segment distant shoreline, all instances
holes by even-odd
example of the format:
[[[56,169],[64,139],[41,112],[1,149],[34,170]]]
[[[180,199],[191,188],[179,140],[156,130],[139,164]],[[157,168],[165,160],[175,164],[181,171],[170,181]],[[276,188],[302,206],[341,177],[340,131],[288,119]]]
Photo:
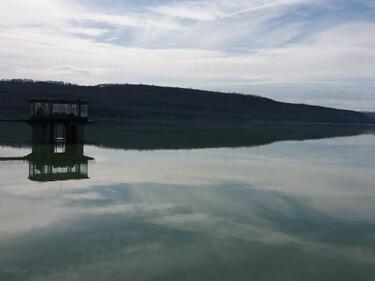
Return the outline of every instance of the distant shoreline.
[[[282,102],[259,96],[180,88],[145,85],[123,84],[84,86],[51,82],[45,82],[26,80],[1,80],[0,85],[0,119],[8,121],[27,119],[29,110],[28,105],[30,99],[48,99],[81,100],[89,102],[89,118],[95,121],[104,120],[121,120],[127,122],[137,122],[175,124],[186,126],[234,126],[234,127],[257,123],[320,124],[375,124],[375,118],[371,114],[355,111],[303,104],[297,104]]]
[[[126,124],[132,127],[139,125],[140,128],[144,126],[149,127],[151,126],[156,128],[159,126],[163,127],[167,127],[182,126],[181,128],[208,128],[215,129],[213,128],[221,129],[219,128],[228,129],[250,128],[253,126],[266,125],[275,125],[286,126],[295,125],[334,126],[342,125],[347,126],[356,126],[371,127],[375,127],[375,123],[349,123],[327,122],[286,121],[266,121],[256,120],[245,122],[191,122],[177,121],[173,122],[165,121],[141,120],[113,119],[102,119],[104,118],[96,119],[89,123],[97,123],[110,122],[115,125],[120,124],[126,126]],[[0,119],[0,122],[8,122],[25,123],[25,124],[29,121],[26,119],[22,120],[10,119]]]
[[[315,124],[311,123],[307,124],[277,123],[268,122],[247,124],[246,126],[220,125],[222,126],[201,126],[152,123],[148,122],[129,122],[106,120],[99,120],[99,121],[86,127],[85,130],[85,144],[118,149],[156,150],[159,149],[187,149],[231,147],[236,148],[241,147],[258,146],[283,141],[295,141],[314,140],[326,138],[342,137],[346,137],[364,134],[375,135],[375,126],[371,126],[358,124],[351,125],[329,124]],[[32,145],[31,136],[31,128],[28,124],[20,122],[0,122],[0,128],[2,132],[0,136],[0,146],[29,147]]]

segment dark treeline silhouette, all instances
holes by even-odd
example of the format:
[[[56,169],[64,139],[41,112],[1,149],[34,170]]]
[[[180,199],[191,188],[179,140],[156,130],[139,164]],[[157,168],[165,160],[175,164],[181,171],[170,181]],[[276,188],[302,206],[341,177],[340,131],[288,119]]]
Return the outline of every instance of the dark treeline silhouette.
[[[266,98],[256,96],[215,92],[180,88],[125,84],[113,84],[90,86],[82,86],[57,82],[38,82],[30,80],[1,80],[0,85],[0,119],[9,120],[26,119],[28,115],[28,100],[33,98],[76,99],[86,100],[90,102],[90,117],[95,120],[111,119],[165,122],[181,122],[197,124],[246,123],[255,121],[288,122],[317,122],[350,123],[369,123],[374,121],[367,114],[346,110],[341,110],[323,107],[279,102]]]
[[[365,112],[366,115],[372,120],[373,120],[374,124],[375,122],[375,112]]]
[[[156,125],[149,124],[145,127],[138,124],[128,124],[125,127],[121,122],[115,123],[106,121],[102,121],[86,127],[86,138],[88,142],[100,146],[112,148],[127,149],[187,149],[210,148],[233,147],[243,147],[260,146],[282,141],[297,141],[338,137],[345,137],[359,135],[366,133],[374,134],[372,127],[351,125],[343,126],[331,124],[274,124],[270,123],[249,125],[242,128],[197,128],[176,126]]]

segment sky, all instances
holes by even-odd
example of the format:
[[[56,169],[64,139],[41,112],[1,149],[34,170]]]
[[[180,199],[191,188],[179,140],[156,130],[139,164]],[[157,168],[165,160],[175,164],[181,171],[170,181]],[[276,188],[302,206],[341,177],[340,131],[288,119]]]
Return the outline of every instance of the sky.
[[[18,78],[61,81],[88,85],[106,83],[136,83],[195,88],[264,96],[282,101],[313,104],[360,110],[375,111],[375,0],[179,0],[0,0],[0,79]]]

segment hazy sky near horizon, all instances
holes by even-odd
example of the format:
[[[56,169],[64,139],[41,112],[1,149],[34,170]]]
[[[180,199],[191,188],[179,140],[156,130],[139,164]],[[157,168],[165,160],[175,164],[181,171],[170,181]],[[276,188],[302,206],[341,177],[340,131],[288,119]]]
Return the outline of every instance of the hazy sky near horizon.
[[[140,83],[198,88],[261,95],[284,101],[299,102],[363,110],[375,110],[375,0],[189,0],[183,1],[159,0],[0,0],[0,78],[26,78],[42,80],[54,80],[85,84],[114,83]]]

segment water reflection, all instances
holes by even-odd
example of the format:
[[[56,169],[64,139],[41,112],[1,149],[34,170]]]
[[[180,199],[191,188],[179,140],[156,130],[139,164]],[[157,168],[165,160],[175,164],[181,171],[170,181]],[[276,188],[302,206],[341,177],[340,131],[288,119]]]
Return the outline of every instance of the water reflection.
[[[91,143],[100,146],[124,149],[184,149],[210,148],[231,147],[246,147],[266,145],[276,142],[292,140],[307,140],[360,135],[366,133],[374,133],[374,127],[357,125],[350,125],[342,126],[335,124],[275,124],[268,123],[260,124],[248,124],[242,127],[240,126],[234,128],[225,124],[221,127],[187,126],[181,126],[174,124],[145,124],[101,121],[87,127],[86,132],[87,140]]]
[[[186,125],[182,126],[174,124],[147,124],[116,121],[99,121],[90,125],[85,128],[85,137],[86,143],[92,144],[103,147],[125,149],[185,149],[208,148],[231,147],[245,147],[267,145],[275,142],[295,140],[307,140],[340,137],[356,136],[367,133],[374,134],[375,128],[371,126],[351,125],[342,126],[333,124],[272,124],[268,123],[260,124],[251,124],[241,127],[232,128],[224,125],[217,128],[200,126],[200,127]],[[31,129],[27,124],[6,122],[0,122],[0,145],[5,145],[15,147],[29,147],[31,143]]]
[[[27,161],[29,165],[29,175],[28,180],[40,182],[88,179],[88,164],[89,160],[93,160],[93,158],[84,155],[84,144],[67,145],[63,142],[59,143],[51,144],[38,144],[34,143],[32,146],[32,152],[26,156],[18,157],[1,157],[0,161],[4,162]]]
[[[50,181],[56,181],[88,179],[88,161],[94,159],[83,155],[83,145],[66,145],[63,143],[58,143],[54,145],[33,145],[32,152],[31,154],[25,157],[29,163],[29,179],[33,181],[39,181],[43,182]]]
[[[27,155],[16,166],[6,165],[0,169],[0,280],[68,280],[72,281],[127,280],[141,281],[145,280],[279,280],[283,281],[308,280],[372,281],[375,273],[375,194],[373,173],[375,166],[375,136],[347,129],[326,129],[321,131],[305,128],[304,133],[286,129],[245,131],[212,131],[212,137],[199,130],[180,135],[174,133],[159,135],[151,129],[144,130],[118,127],[103,129],[93,126],[88,139],[97,144],[85,146],[86,153],[95,157],[95,165],[90,165],[90,179],[74,181],[49,181],[50,172],[73,173],[78,170],[77,164],[86,163],[83,147],[51,146],[32,146],[32,154],[27,154],[29,149],[6,145],[0,148],[0,154],[4,156]],[[153,148],[169,147],[188,148],[208,145],[214,147],[223,144],[239,148],[160,150],[131,150],[136,147]],[[27,163],[31,166],[32,174],[43,175],[48,182],[27,181]],[[274,142],[280,140],[314,138],[315,140]],[[196,139],[189,147],[185,138]],[[342,136],[335,138],[316,140],[328,136]],[[268,141],[274,143],[263,146]]]

